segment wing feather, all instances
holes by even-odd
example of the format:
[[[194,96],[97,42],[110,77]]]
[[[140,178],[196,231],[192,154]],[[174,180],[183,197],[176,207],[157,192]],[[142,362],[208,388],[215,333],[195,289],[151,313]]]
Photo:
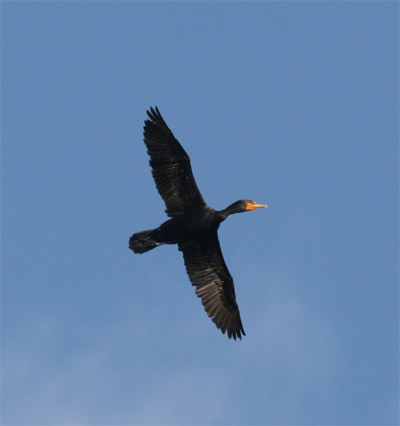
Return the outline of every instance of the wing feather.
[[[167,214],[172,217],[182,214],[196,208],[202,207],[206,204],[196,184],[192,171],[189,157],[185,151],[166,124],[157,107],[151,108],[147,113],[150,120],[145,120],[144,131],[144,139],[150,158],[150,165],[152,168],[152,173],[159,193],[165,202]]]
[[[179,250],[182,251],[187,272],[192,283],[196,288],[195,293],[201,298],[204,308],[208,315],[216,325],[223,333],[227,332],[229,338],[241,338],[245,334],[241,320],[239,309],[237,304],[232,276],[231,276],[223,258],[217,234],[210,237],[199,240],[194,240],[182,243],[179,243]]]

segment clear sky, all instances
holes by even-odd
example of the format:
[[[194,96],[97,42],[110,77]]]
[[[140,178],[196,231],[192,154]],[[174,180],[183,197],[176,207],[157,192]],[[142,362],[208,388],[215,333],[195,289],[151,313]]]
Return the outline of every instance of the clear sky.
[[[221,424],[383,425],[399,423],[398,406],[398,140],[399,2],[368,2],[1,2],[2,105],[2,424],[14,425]],[[246,336],[241,342],[227,339],[208,318],[187,277],[181,254],[175,246],[165,246],[137,256],[127,248],[132,233],[154,227],[166,220],[163,203],[155,189],[142,136],[146,109],[157,104],[164,118],[191,157],[194,174],[205,200],[218,210],[243,197],[270,204],[270,208],[231,217],[220,227],[221,248],[233,277]]]

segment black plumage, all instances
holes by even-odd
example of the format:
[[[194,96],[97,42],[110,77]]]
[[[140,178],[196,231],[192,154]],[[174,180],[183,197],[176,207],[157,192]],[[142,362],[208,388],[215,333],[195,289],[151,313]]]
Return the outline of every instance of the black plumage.
[[[223,333],[227,332],[229,338],[241,338],[245,334],[241,320],[235,294],[233,280],[225,263],[221,250],[217,233],[220,223],[232,214],[269,206],[249,200],[241,200],[218,212],[206,204],[194,179],[188,155],[167,126],[157,107],[147,112],[149,119],[145,121],[144,132],[144,139],[150,158],[150,164],[157,189],[166,204],[166,213],[172,218],[157,228],[136,233],[130,238],[129,247],[136,253],[143,253],[163,244],[177,244],[179,249],[183,253],[184,261],[188,275],[208,315]]]

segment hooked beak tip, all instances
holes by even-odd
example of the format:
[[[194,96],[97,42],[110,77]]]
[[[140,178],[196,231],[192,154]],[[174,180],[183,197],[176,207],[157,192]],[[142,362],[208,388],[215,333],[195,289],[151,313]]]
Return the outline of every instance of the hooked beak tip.
[[[262,204],[254,202],[249,202],[248,204],[247,202],[246,210],[252,210],[262,208],[266,208],[270,207],[266,204]]]

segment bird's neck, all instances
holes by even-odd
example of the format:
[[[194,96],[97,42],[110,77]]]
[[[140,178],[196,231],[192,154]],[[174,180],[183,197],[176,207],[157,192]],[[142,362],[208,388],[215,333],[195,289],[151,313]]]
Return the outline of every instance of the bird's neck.
[[[229,215],[237,213],[243,212],[239,205],[240,202],[235,202],[223,210],[219,211],[218,212],[221,218],[221,221],[225,220]]]

